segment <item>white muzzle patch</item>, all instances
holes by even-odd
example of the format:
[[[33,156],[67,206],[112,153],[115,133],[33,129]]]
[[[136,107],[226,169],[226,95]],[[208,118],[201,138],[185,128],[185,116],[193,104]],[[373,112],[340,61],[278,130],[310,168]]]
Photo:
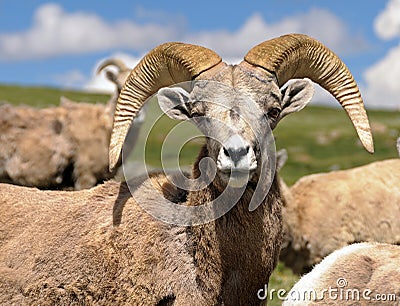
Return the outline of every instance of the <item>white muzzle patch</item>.
[[[229,184],[231,187],[238,188],[244,186],[249,180],[251,175],[251,171],[256,169],[257,163],[255,153],[253,149],[248,142],[243,139],[240,135],[234,134],[236,135],[231,136],[221,148],[218,155],[217,162],[217,169],[230,178],[229,179]]]

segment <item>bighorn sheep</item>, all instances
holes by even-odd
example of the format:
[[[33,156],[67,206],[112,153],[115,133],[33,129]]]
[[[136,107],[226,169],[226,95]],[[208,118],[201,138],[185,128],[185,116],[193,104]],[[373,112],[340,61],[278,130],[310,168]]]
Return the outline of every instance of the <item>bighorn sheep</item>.
[[[36,186],[40,188],[65,188],[72,187],[79,189],[92,187],[98,182],[110,177],[107,158],[109,140],[112,126],[110,115],[106,113],[104,105],[72,102],[62,97],[60,106],[41,109],[24,106],[13,106],[6,104],[0,106],[0,124],[1,128],[0,149],[0,180],[17,184],[31,186]]]
[[[103,61],[99,66],[97,70],[97,75],[104,71],[107,79],[114,83],[116,87],[116,89],[107,104],[107,107],[111,115],[111,119],[113,117],[118,97],[122,89],[125,82],[131,71],[131,70],[121,59],[115,58],[111,58]],[[132,122],[127,134],[125,143],[124,148],[124,154],[128,155],[133,149],[136,143],[139,136],[139,132],[146,117],[147,109],[147,104],[139,112]],[[117,71],[115,72],[106,68],[113,66],[117,68]],[[109,136],[110,138],[111,131]]]
[[[102,181],[110,178],[115,174],[109,172],[108,157],[108,149],[112,126],[112,120],[117,98],[124,81],[128,74],[128,69],[119,61],[115,59],[109,59],[102,64],[99,71],[110,65],[116,65],[119,69],[118,73],[106,72],[107,77],[116,84],[117,91],[106,104],[94,104],[71,101],[64,97],[60,98],[60,106],[41,109],[23,106],[16,107],[6,104],[0,106],[0,127],[1,131],[0,144],[0,181],[29,186],[35,186],[41,188],[69,188],[80,189],[89,188]],[[144,111],[133,123],[128,135],[130,147],[125,150],[131,150],[136,141],[144,118]]]
[[[113,115],[115,110],[116,103],[119,95],[125,82],[131,71],[131,68],[127,67],[125,63],[121,59],[115,58],[109,58],[100,63],[99,67],[97,69],[96,74],[99,75],[104,72],[104,76],[113,83],[115,84],[116,89],[108,102],[109,109],[111,114]],[[118,69],[115,71],[108,69],[110,66]]]
[[[283,216],[285,237],[280,259],[296,273],[303,273],[309,270],[326,256],[335,250],[355,242],[374,241],[378,242],[400,244],[400,159],[389,159],[350,169],[309,175],[301,178],[289,189],[281,179],[280,185],[284,200]]]
[[[319,42],[305,35],[291,34],[263,42],[249,51],[241,63],[233,66],[225,64],[216,53],[203,47],[181,43],[165,43],[150,51],[132,71],[121,92],[116,108],[110,147],[110,166],[112,170],[120,159],[121,149],[131,122],[147,99],[158,91],[159,102],[168,115],[176,119],[192,119],[202,131],[209,133],[192,170],[193,185],[184,190],[171,183],[172,179],[161,172],[151,174],[149,179],[136,178],[130,183],[109,181],[90,190],[74,192],[43,191],[0,184],[1,201],[0,230],[0,261],[2,265],[0,277],[0,301],[68,304],[72,302],[93,302],[97,304],[124,303],[146,305],[251,305],[258,304],[257,291],[265,285],[278,260],[280,250],[282,225],[281,202],[278,184],[273,176],[269,191],[261,196],[262,203],[253,211],[248,210],[263,167],[260,152],[263,144],[256,141],[256,132],[262,134],[268,123],[272,129],[286,115],[303,108],[311,99],[313,88],[310,79],[297,80],[284,89],[279,89],[291,78],[309,78],[330,91],[347,111],[367,149],[374,151],[367,117],[358,88],[348,69],[336,55]],[[243,194],[230,211],[213,221],[183,226],[164,223],[145,212],[142,207],[143,203],[158,208],[168,199],[177,208],[202,208],[206,203],[226,205],[241,188]],[[202,81],[218,82],[229,88],[232,95],[242,92],[252,100],[227,99],[210,90]],[[169,88],[165,86],[193,79],[201,81],[190,93],[179,87]],[[215,177],[208,181],[208,167],[216,169]],[[215,128],[216,121],[223,123],[225,128]],[[249,121],[257,127],[249,131]],[[226,139],[222,145],[214,139]],[[206,181],[202,189],[196,188]],[[266,182],[260,181],[262,188]]]
[[[391,305],[397,305],[400,298],[400,246],[388,244],[372,243],[356,243],[335,251],[328,256],[320,263],[314,267],[312,271],[302,277],[289,292],[283,306],[308,305],[380,305],[384,304]]]

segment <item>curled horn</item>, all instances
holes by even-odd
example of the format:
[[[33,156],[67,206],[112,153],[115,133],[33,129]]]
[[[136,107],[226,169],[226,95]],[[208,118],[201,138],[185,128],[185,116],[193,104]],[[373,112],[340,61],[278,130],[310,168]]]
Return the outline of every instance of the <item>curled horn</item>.
[[[130,70],[130,68],[126,66],[126,65],[122,60],[115,58],[110,58],[112,59],[108,59],[102,62],[100,66],[99,66],[97,70],[97,74],[99,74],[102,70],[111,65],[112,65],[118,68],[119,71],[125,71]]]
[[[110,143],[109,154],[109,164],[110,170],[114,169],[119,160],[124,140],[132,121],[140,109],[148,98],[162,87],[169,86],[176,83],[192,80],[201,73],[213,67],[222,61],[220,57],[213,51],[203,47],[188,44],[171,42],[163,44],[155,48],[146,55],[131,72],[127,79],[119,96],[115,111],[114,120]]]
[[[97,70],[97,74],[100,74],[106,67],[111,66],[115,66],[118,70],[117,74],[113,72],[109,70],[108,69],[105,73],[106,78],[108,78],[111,82],[115,83],[119,91],[121,90],[123,85],[125,81],[126,76],[128,75],[131,69],[121,60],[117,58],[112,58],[104,61],[100,65]]]
[[[303,78],[307,77],[327,90],[337,99],[349,116],[363,145],[369,153],[373,153],[374,149],[371,131],[368,119],[358,86],[349,70],[339,57],[317,40],[302,34],[290,34],[266,41],[252,48],[244,58],[246,62],[264,69],[273,74],[276,78],[279,86],[283,86],[287,81],[293,78]]]

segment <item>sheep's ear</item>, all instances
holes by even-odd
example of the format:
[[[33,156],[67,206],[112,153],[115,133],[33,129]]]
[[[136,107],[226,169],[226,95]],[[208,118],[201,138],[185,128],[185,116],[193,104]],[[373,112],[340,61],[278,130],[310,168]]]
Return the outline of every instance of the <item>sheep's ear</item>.
[[[167,87],[160,89],[157,94],[158,100],[159,105],[163,112],[173,119],[178,120],[186,120],[190,117],[187,105],[187,103],[189,100],[189,93],[183,89],[178,87],[171,88]]]
[[[306,78],[304,79],[296,80],[290,83],[287,87],[282,90],[282,107],[283,105],[282,111],[279,118],[282,118],[290,113],[297,112],[303,109],[311,100],[314,94],[314,87],[312,81]]]
[[[400,136],[397,140],[397,149],[399,157],[400,157]]]
[[[109,70],[108,69],[105,73],[106,78],[115,83],[117,82],[117,75],[113,72]]]
[[[288,154],[286,149],[282,149],[276,152],[276,171],[279,172],[285,164],[288,158]]]
[[[65,96],[61,96],[60,99],[60,106],[67,106],[71,104],[74,104],[74,102],[66,97]]]

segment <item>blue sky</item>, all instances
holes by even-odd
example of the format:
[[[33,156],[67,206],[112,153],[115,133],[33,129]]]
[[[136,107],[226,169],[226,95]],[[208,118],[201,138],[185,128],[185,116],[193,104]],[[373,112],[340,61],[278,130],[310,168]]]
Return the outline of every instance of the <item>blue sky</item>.
[[[44,1],[26,0],[20,1],[0,0],[0,83],[43,85],[81,89],[109,89],[113,86],[93,73],[101,60],[111,56],[120,56],[131,67],[150,49],[166,41],[181,41],[203,45],[216,51],[228,62],[238,62],[251,47],[265,40],[287,33],[297,32],[311,35],[324,43],[341,57],[351,70],[360,86],[367,107],[387,107],[400,109],[400,44],[400,0],[361,1],[357,0],[345,1],[311,0],[247,1],[244,5],[226,1],[213,1],[207,0],[186,2],[153,0],[149,1]],[[331,98],[322,90],[318,89],[314,101],[330,102]]]

